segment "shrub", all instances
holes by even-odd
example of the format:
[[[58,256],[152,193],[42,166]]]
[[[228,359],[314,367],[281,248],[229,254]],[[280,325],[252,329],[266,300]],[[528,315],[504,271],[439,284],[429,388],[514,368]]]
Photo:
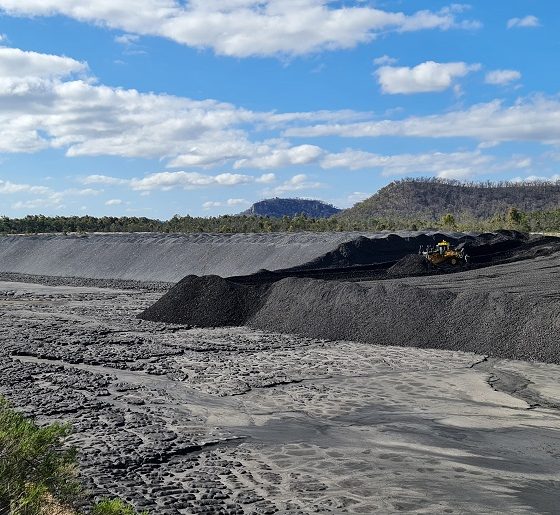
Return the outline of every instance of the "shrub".
[[[68,424],[53,424],[41,426],[12,409],[4,399],[0,396],[0,515],[46,515],[79,514],[70,507],[79,500],[82,489],[76,478],[76,450],[63,445],[64,440],[72,430]],[[91,515],[138,515],[134,508],[119,499],[109,499],[97,503],[91,510]]]
[[[76,480],[75,463],[75,449],[63,447],[62,442],[71,430],[68,425],[56,424],[40,427],[33,421],[11,409],[5,400],[0,397],[0,513],[11,513],[25,515],[41,513],[46,505],[53,504],[54,500],[63,505],[70,503],[80,491],[79,485]]]

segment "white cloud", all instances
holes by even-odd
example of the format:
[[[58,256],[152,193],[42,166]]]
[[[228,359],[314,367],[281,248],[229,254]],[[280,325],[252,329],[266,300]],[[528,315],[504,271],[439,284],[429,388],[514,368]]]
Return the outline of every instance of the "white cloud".
[[[49,208],[59,209],[66,206],[62,203],[66,200],[74,204],[74,199],[77,197],[98,195],[102,192],[91,188],[79,189],[74,188],[57,191],[48,187],[0,180],[0,194],[11,195],[40,195],[40,197],[32,199],[20,200],[12,203],[12,208],[17,210]]]
[[[88,65],[68,58],[0,48],[0,152],[34,152],[48,148],[64,148],[68,156],[87,156],[104,155],[124,157],[140,157],[166,159],[171,168],[200,167],[211,167],[237,161],[236,168],[247,166],[266,168],[311,162],[321,150],[317,147],[301,145],[292,149],[288,141],[281,139],[251,141],[249,131],[269,130],[299,122],[363,119],[364,114],[349,111],[300,113],[253,112],[213,100],[194,100],[162,94],[145,94],[137,91],[109,87],[97,84],[86,77],[78,79],[67,76],[77,72],[85,72]]]
[[[239,168],[243,167],[248,168],[266,169],[277,168],[288,166],[309,164],[317,161],[324,151],[319,147],[312,145],[302,145],[294,147],[270,150],[266,155],[258,155],[254,157],[246,159],[242,159],[235,162],[234,167]]]
[[[560,182],[560,174],[556,174],[549,176],[542,176],[532,175],[524,177],[516,177],[510,180],[513,182],[521,182],[519,183],[528,182],[532,183],[537,182],[547,182],[556,183]]]
[[[450,153],[434,152],[422,154],[411,154],[381,155],[367,152],[352,150],[348,150],[338,154],[328,154],[320,166],[327,169],[339,167],[355,170],[367,168],[380,169],[383,176],[390,176],[424,174],[446,176],[452,174],[457,174],[457,170],[462,170],[462,174],[471,176],[483,171],[490,171],[489,169],[494,162],[494,158],[476,151],[472,152],[460,152]]]
[[[0,180],[0,194],[14,194],[21,193],[44,194],[48,193],[52,190],[50,188],[42,186],[37,186],[26,184]]]
[[[97,184],[114,185],[118,185],[127,184],[128,180],[102,175],[89,175],[79,180],[84,184]]]
[[[116,206],[124,204],[122,203],[124,202],[120,199],[110,199],[105,202],[106,207],[107,206]]]
[[[275,180],[274,174],[267,174],[257,177],[241,174],[236,174],[227,172],[214,175],[203,174],[198,172],[187,172],[183,171],[169,172],[168,171],[149,174],[142,178],[123,179],[101,175],[92,175],[82,178],[81,182],[85,184],[105,184],[125,186],[133,190],[145,193],[156,190],[167,191],[178,188],[187,189],[192,189],[215,186],[235,186],[253,183],[267,183]]]
[[[390,65],[395,64],[398,60],[387,55],[383,55],[373,60],[373,64],[377,66]]]
[[[487,73],[485,77],[485,81],[487,84],[498,85],[506,85],[512,82],[519,80],[521,77],[521,72],[514,70],[494,70]]]
[[[267,184],[274,182],[276,179],[276,175],[273,173],[267,173],[262,175],[256,179],[256,182],[260,183]]]
[[[100,85],[88,77],[75,78],[73,74],[87,72],[87,65],[69,58],[0,48],[0,152],[10,153],[35,152],[48,148],[63,149],[68,156],[108,156],[154,158],[166,161],[168,168],[214,167],[226,164],[239,167],[270,168],[303,164],[313,161],[320,152],[319,148],[309,145],[293,146],[283,138],[256,141],[251,140],[252,132],[270,131],[295,124],[328,121],[354,121],[366,119],[370,114],[351,111],[326,111],[290,113],[253,112],[213,100],[195,100],[162,94],[152,94]],[[119,179],[111,178],[107,184],[119,184]]]
[[[118,89],[96,84],[88,78],[73,79],[69,75],[85,72],[88,65],[69,58],[5,48],[0,48],[0,152],[35,152],[49,147],[66,149],[67,156],[102,155],[178,159],[190,156],[194,164],[215,164],[230,159],[239,159],[254,155],[257,144],[249,141],[247,132],[237,127],[248,122],[265,122],[271,113],[254,113],[212,100],[197,101],[168,95],[142,94],[135,90]]]
[[[44,208],[48,208],[61,209],[65,207],[63,203],[62,205],[57,199],[47,198],[39,198],[31,200],[19,201],[13,203],[11,207],[16,210],[32,210]]]
[[[463,62],[438,63],[432,61],[428,61],[413,67],[401,67],[383,66],[376,71],[377,76],[383,93],[394,94],[406,94],[432,92],[438,92],[450,88],[456,78],[462,77],[473,71],[480,70],[480,64],[469,65]]]
[[[225,201],[208,201],[203,203],[202,207],[206,210],[219,207],[236,207],[250,205],[250,202],[244,199],[237,198],[233,198]]]
[[[191,0],[186,4],[173,0],[120,0],[116,3],[99,0],[0,0],[0,8],[7,14],[18,16],[40,16],[63,15],[85,22],[98,24],[136,34],[161,36],[195,48],[211,48],[219,54],[241,57],[286,54],[296,55],[325,50],[352,48],[359,44],[373,40],[378,33],[389,31],[413,31],[429,29],[475,28],[481,25],[477,22],[458,20],[463,9],[454,6],[437,11],[422,11],[409,15],[399,12],[388,12],[363,5],[338,7],[328,0]]]
[[[347,196],[345,200],[346,200],[345,205],[352,206],[355,204],[364,200],[372,195],[372,193],[360,192],[353,192]]]
[[[115,36],[114,41],[117,43],[127,46],[133,45],[139,41],[140,37],[139,35],[126,33],[121,35]]]
[[[528,15],[522,18],[516,17],[512,18],[507,21],[507,29],[516,28],[532,28],[540,26],[539,20],[536,16],[532,15]]]
[[[0,77],[2,81],[3,90],[8,85],[7,80],[17,78],[48,78],[65,77],[73,74],[86,72],[88,68],[86,63],[80,62],[70,58],[53,55],[21,50],[16,48],[0,47]],[[14,86],[17,84],[12,82]]]
[[[325,184],[319,182],[311,181],[307,175],[303,174],[299,174],[294,176],[278,186],[272,189],[266,190],[263,192],[267,195],[276,195],[291,192],[305,190],[311,190],[325,187]]]
[[[162,172],[151,174],[141,179],[132,179],[129,183],[132,189],[141,191],[160,190],[169,190],[178,187],[186,189],[190,189],[207,186],[233,186],[241,184],[246,184],[253,181],[253,177],[240,174],[224,173],[214,176],[193,172],[177,171],[179,172]]]
[[[508,141],[533,141],[548,144],[560,144],[560,100],[556,98],[547,98],[543,96],[535,96],[524,99],[520,99],[508,107],[498,100],[475,105],[465,110],[457,110],[443,114],[410,117],[400,120],[375,120],[348,124],[334,123],[317,124],[312,126],[287,129],[284,133],[287,136],[310,137],[336,136],[351,137],[368,137],[395,136],[443,138],[464,137],[492,143]]]

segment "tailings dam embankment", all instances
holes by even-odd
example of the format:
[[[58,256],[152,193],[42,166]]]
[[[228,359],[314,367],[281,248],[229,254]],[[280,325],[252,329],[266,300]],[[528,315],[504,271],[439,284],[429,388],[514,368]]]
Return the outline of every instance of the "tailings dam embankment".
[[[473,256],[473,263],[458,273],[452,273],[427,267],[420,257],[408,255],[388,268],[380,269],[360,263],[357,273],[349,263],[347,281],[338,259],[331,260],[332,268],[309,270],[305,268],[226,279],[217,276],[185,277],[156,303],[140,315],[143,319],[199,326],[247,325],[266,330],[298,334],[317,338],[360,341],[374,344],[397,345],[467,351],[499,357],[560,363],[560,240],[527,236],[516,233],[501,233],[497,235],[482,235],[462,242]],[[360,239],[361,247],[368,243]]]
[[[213,274],[224,277],[251,274],[263,268],[271,270],[301,265],[327,253],[343,243],[356,238],[358,233],[195,234],[159,234],[143,233],[123,234],[119,233],[72,235],[13,235],[0,237],[0,272],[14,274],[101,279],[118,279],[144,281],[176,282],[188,274],[200,275]],[[371,237],[379,237],[384,235],[376,234]]]

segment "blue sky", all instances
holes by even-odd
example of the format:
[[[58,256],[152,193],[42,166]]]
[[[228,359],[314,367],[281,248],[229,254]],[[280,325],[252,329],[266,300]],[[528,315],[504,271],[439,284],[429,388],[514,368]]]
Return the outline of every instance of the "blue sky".
[[[0,215],[18,217],[26,214],[144,216],[167,219],[174,214],[207,216],[239,212],[258,200],[272,196],[318,198],[346,208],[393,180],[405,177],[430,176],[464,180],[560,180],[560,66],[560,6],[555,2],[477,0],[464,4],[437,1],[213,0],[0,0]]]

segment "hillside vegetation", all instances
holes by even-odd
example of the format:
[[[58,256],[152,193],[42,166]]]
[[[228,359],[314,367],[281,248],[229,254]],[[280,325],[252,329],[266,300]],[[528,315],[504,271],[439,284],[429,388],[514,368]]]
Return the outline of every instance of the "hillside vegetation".
[[[493,219],[505,215],[512,208],[522,212],[546,212],[560,209],[560,181],[556,183],[537,182],[533,183],[463,183],[432,178],[434,179],[408,179],[393,182],[381,189],[374,195],[339,214],[341,218],[350,219],[355,221],[373,218],[382,218],[396,220],[422,220],[426,222],[436,222],[449,213],[456,219],[464,223]]]
[[[274,198],[267,199],[257,202],[241,214],[277,218],[281,218],[285,216],[292,217],[299,215],[304,215],[311,218],[326,218],[338,213],[340,209],[319,200],[313,200],[294,198]]]
[[[463,231],[491,231],[499,229],[513,229],[530,232],[560,232],[560,182],[527,184],[507,183],[462,183],[432,179],[410,179],[391,183],[371,197],[349,209],[330,216],[303,214],[277,216],[250,214],[226,215],[215,217],[175,216],[165,221],[140,217],[128,217],[56,216],[30,215],[19,219],[0,217],[0,234],[83,232],[241,233],[292,232],[361,231],[445,229]],[[303,201],[299,199],[270,199],[271,205],[280,205],[289,200],[317,203],[320,208],[334,208],[318,201]]]

